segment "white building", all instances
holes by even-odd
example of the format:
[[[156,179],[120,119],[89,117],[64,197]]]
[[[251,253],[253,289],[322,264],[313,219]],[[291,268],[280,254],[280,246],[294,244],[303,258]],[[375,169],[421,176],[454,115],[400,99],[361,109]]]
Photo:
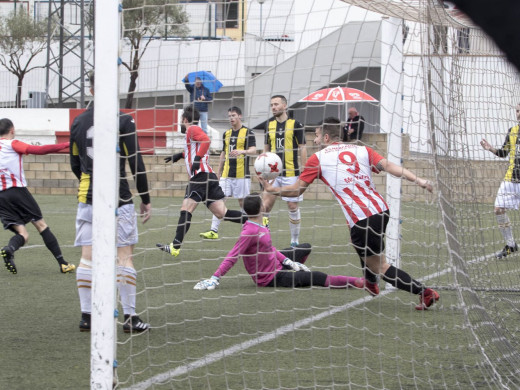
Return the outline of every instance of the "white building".
[[[349,86],[364,90],[380,100],[382,95],[382,74],[389,63],[382,53],[392,53],[392,61],[402,62],[401,80],[385,99],[403,99],[402,109],[396,112],[392,101],[356,104],[367,120],[366,132],[390,132],[388,121],[381,119],[381,111],[387,116],[397,115],[401,118],[403,131],[411,136],[411,151],[427,152],[429,126],[443,126],[451,134],[461,132],[459,141],[465,150],[479,157],[478,141],[489,129],[489,120],[499,132],[489,141],[499,144],[514,117],[513,107],[518,99],[517,76],[498,51],[478,29],[465,29],[453,27],[435,27],[405,20],[400,37],[383,36],[382,20],[401,24],[401,20],[352,6],[341,0],[226,0],[222,2],[185,1],[180,4],[189,15],[190,37],[181,40],[172,37],[151,40],[141,62],[134,107],[182,108],[188,97],[181,80],[186,73],[196,70],[207,70],[215,74],[224,86],[215,96],[210,111],[210,125],[222,131],[227,125],[227,108],[234,104],[243,108],[246,123],[253,128],[269,118],[269,97],[277,92],[286,95],[295,117],[310,127],[316,125],[324,116],[333,114],[345,118],[346,106],[311,107],[297,102],[308,93],[321,88],[338,85]],[[5,107],[10,106],[16,93],[16,78],[6,71],[0,71],[0,102]],[[24,80],[22,96],[26,99],[31,92],[45,92],[45,69],[38,69],[28,74]],[[79,71],[78,58],[66,56],[64,73],[71,77]],[[27,5],[37,18],[49,3],[32,0],[18,3]],[[121,66],[120,93],[123,100],[128,88],[129,73]],[[57,95],[57,79],[51,79],[49,86],[49,107]],[[435,114],[435,122],[429,117],[428,102],[445,107]],[[73,11],[73,3],[65,15],[71,23],[77,22],[77,16]],[[128,44],[122,41],[121,60],[128,61]],[[14,2],[0,3],[0,12],[4,13]],[[46,56],[44,52],[35,60],[42,65],[46,65]],[[92,58],[92,45],[87,41],[87,58]],[[454,145],[446,145],[450,151]]]

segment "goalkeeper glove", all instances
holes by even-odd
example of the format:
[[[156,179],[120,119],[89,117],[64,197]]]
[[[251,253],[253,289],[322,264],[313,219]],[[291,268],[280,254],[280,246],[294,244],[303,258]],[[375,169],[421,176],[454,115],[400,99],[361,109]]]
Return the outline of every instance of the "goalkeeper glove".
[[[169,163],[171,161],[173,163],[174,163],[183,158],[183,154],[182,152],[180,153],[173,154],[171,157],[168,157],[164,158],[165,163]]]
[[[201,157],[199,156],[195,156],[192,166],[191,172],[193,173],[191,174],[195,174],[195,173],[199,168],[200,170],[200,163]]]
[[[194,287],[195,290],[214,290],[219,284],[219,280],[221,279],[213,275],[210,279],[207,279],[199,281]]]
[[[310,269],[305,265],[301,263],[293,261],[287,258],[283,260],[282,264],[287,268],[291,269],[295,271],[299,271],[310,272]]]

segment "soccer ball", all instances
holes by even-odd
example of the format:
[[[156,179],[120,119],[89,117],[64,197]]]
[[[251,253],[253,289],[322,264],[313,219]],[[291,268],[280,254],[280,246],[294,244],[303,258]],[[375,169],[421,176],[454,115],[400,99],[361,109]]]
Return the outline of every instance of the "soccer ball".
[[[280,158],[277,154],[271,152],[267,152],[259,155],[255,161],[254,167],[256,174],[266,180],[272,180],[279,176],[283,169],[282,162]]]

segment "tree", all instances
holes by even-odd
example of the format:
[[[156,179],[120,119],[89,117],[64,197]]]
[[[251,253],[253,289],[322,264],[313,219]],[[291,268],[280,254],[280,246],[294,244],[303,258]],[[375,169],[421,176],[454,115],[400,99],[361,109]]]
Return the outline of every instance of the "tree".
[[[134,93],[136,88],[139,72],[140,62],[146,50],[152,39],[165,37],[171,35],[182,37],[187,35],[189,31],[186,25],[188,18],[187,13],[178,5],[176,0],[123,0],[123,36],[130,44],[129,62],[121,62],[130,71],[130,82],[126,99],[125,108],[132,108]],[[149,38],[144,41],[144,37]]]
[[[37,21],[33,20],[27,11],[21,8],[17,11],[13,11],[6,17],[0,17],[0,64],[17,77],[16,107],[21,107],[21,98],[23,81],[26,74],[35,69],[44,67],[46,65],[30,66],[35,57],[46,48],[47,40],[47,20]]]

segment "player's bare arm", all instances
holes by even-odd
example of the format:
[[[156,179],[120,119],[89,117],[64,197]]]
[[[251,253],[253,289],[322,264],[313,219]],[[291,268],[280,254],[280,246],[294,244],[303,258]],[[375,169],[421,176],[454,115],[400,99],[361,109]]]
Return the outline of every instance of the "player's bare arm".
[[[480,143],[483,148],[487,151],[489,151],[494,154],[496,154],[497,150],[490,144],[489,143],[486,139],[482,139]]]
[[[140,208],[140,213],[142,220],[142,222],[143,224],[147,222],[150,219],[152,212],[151,202],[147,204],[141,203]]]
[[[404,178],[409,181],[413,182],[430,192],[433,192],[433,185],[430,181],[420,177],[406,168],[403,167],[391,162],[386,159],[382,159],[377,165],[376,168],[381,171],[385,171],[396,177],[400,177]]]
[[[220,155],[218,171],[218,177],[219,181],[222,175],[223,170],[225,163],[225,153],[223,150]]]
[[[300,154],[301,158],[301,165],[303,168],[306,164],[307,160],[307,151],[306,146],[305,144],[301,144],[299,147]]]
[[[261,183],[265,191],[272,194],[281,196],[290,197],[295,197],[299,196],[305,192],[309,184],[301,180],[299,180],[295,183],[289,186],[279,187],[273,187],[271,183],[260,177],[258,177],[259,182]]]
[[[240,149],[242,150],[236,149],[235,149],[230,152],[230,156],[232,157],[236,157],[240,155],[252,155],[256,154],[256,146],[252,146],[246,150]]]

